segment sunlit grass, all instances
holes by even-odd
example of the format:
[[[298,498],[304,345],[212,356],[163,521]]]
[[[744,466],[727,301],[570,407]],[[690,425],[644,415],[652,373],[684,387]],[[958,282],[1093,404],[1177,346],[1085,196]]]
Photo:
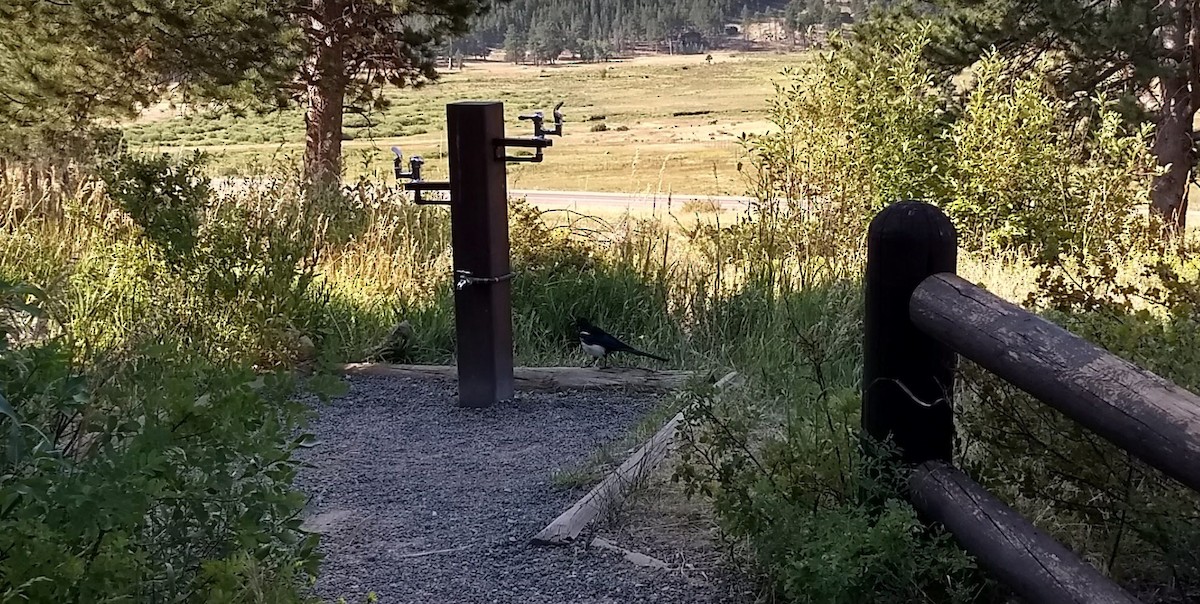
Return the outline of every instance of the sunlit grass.
[[[559,100],[565,101],[566,133],[548,152],[544,164],[510,166],[510,187],[527,189],[580,190],[640,193],[741,194],[746,190],[737,169],[745,154],[737,141],[739,134],[767,129],[765,118],[774,83],[782,69],[809,61],[808,55],[747,54],[741,55],[718,54],[710,66],[702,56],[671,57],[666,61],[636,59],[627,63],[568,65],[542,68],[499,64],[468,64],[466,71],[447,74],[439,83],[421,88],[388,91],[390,106],[370,114],[346,116],[345,167],[348,178],[390,179],[393,144],[426,158],[429,179],[445,177],[445,104],[466,99],[493,99],[505,102],[508,134],[521,137],[530,127],[516,118],[525,111],[548,110]],[[176,111],[129,125],[124,129],[134,149],[174,152],[199,148],[213,155],[213,173],[228,176],[239,175],[276,162],[297,166],[303,153],[303,116],[298,108],[275,114],[242,116]],[[604,123],[608,130],[591,133],[591,124]]]

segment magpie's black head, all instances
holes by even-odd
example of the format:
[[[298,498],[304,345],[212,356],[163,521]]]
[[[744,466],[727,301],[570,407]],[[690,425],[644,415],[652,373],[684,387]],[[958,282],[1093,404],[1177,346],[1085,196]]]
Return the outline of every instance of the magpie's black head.
[[[575,328],[579,331],[587,331],[591,329],[592,325],[588,319],[580,317],[576,317],[573,324]]]

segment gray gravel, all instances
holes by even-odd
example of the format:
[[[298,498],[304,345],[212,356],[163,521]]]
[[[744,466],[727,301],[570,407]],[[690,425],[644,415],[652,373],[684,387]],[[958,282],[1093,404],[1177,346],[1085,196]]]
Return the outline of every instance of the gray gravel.
[[[617,393],[584,393],[519,395],[516,401],[481,411],[457,409],[454,386],[438,382],[360,376],[352,378],[350,394],[320,408],[310,427],[320,442],[301,456],[311,465],[300,472],[299,485],[311,498],[306,522],[321,533],[325,557],[315,592],[329,601],[344,595],[348,602],[363,602],[365,593],[376,592],[380,602],[435,604],[474,603],[555,603],[720,602],[710,589],[671,572],[637,567],[606,551],[579,547],[549,548],[530,545],[528,540],[582,494],[556,489],[552,483],[553,472],[585,460],[599,445],[624,435],[654,404],[654,399]]]

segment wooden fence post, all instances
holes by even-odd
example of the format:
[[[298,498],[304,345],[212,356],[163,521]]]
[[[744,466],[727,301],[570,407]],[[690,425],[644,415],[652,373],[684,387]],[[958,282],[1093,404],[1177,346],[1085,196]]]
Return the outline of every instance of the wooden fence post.
[[[891,440],[899,449],[902,461],[913,464],[932,460],[951,461],[954,438],[952,396],[956,356],[953,351],[918,330],[909,318],[909,302],[914,291],[925,278],[938,273],[955,272],[957,256],[956,236],[953,226],[945,214],[934,205],[906,200],[887,207],[872,220],[868,234],[868,255],[865,280],[864,359],[862,393],[862,426],[867,436],[877,441]]]
[[[449,162],[455,298],[456,348],[460,407],[485,407],[513,397],[514,391],[511,292],[506,164],[502,147],[498,146],[504,135],[503,104],[498,102],[458,102],[447,105],[448,154]]]

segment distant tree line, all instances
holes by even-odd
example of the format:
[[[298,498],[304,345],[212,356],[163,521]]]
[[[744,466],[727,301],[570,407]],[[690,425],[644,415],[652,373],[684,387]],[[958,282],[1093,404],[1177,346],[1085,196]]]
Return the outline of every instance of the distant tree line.
[[[864,20],[874,11],[886,9],[896,4],[895,0],[790,0],[783,8],[783,14],[787,28],[794,32],[805,32],[818,25],[824,26],[827,32],[847,24]]]
[[[602,61],[637,44],[685,44],[678,50],[698,52],[704,50],[698,41],[710,36],[723,33],[727,24],[743,22],[748,16],[766,13],[781,14],[789,0],[514,0],[508,3],[496,5],[493,10],[477,19],[471,33],[454,41],[449,50],[450,55],[484,56],[493,48],[503,48],[507,59],[515,61],[552,62],[565,50],[580,59]]]
[[[517,62],[552,63],[565,51],[582,61],[604,61],[635,46],[651,44],[681,52],[704,52],[713,37],[727,33],[727,26],[734,25],[741,33],[754,22],[763,18],[778,19],[792,32],[805,32],[820,24],[829,30],[865,17],[870,10],[890,3],[894,0],[514,0],[496,6],[489,12],[476,19],[470,33],[453,41],[441,54],[452,57],[485,57],[494,49],[503,49],[506,60]]]

